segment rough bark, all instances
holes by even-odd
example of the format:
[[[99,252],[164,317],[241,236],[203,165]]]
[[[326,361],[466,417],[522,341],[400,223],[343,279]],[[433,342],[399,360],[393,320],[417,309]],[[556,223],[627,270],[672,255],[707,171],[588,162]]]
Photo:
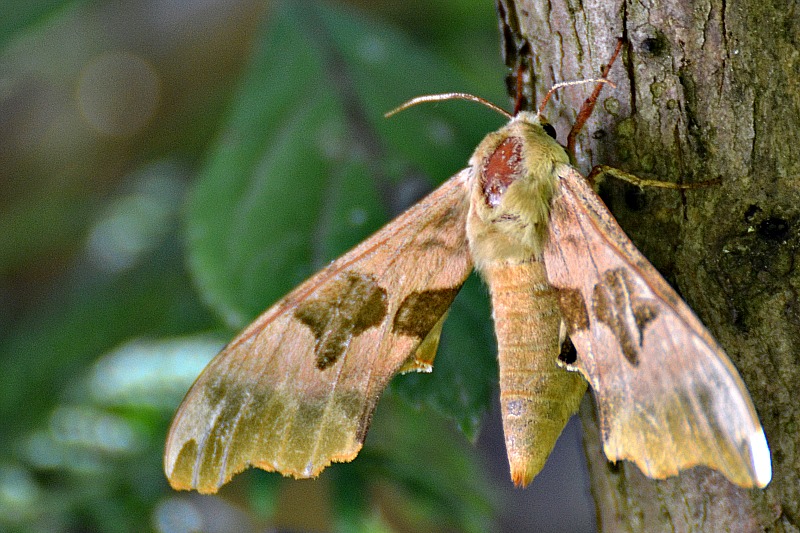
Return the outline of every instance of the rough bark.
[[[720,178],[721,185],[682,193],[658,189],[640,190],[623,183],[606,183],[600,193],[632,240],[679,292],[725,348],[751,392],[773,454],[773,480],[766,490],[742,490],[708,469],[697,468],[665,481],[648,480],[631,464],[610,465],[603,456],[590,401],[582,408],[586,446],[601,531],[800,531],[800,399],[794,390],[800,379],[800,163],[800,10],[794,0],[742,0],[734,5],[722,0],[622,2],[618,0],[497,0],[507,64],[513,68],[527,60],[532,64],[533,87],[540,98],[555,81],[596,77],[620,36],[625,40],[622,59],[608,75],[618,86],[604,90],[594,115],[579,140],[577,162],[584,172],[596,164],[609,164],[641,176],[668,181],[689,182]],[[546,113],[563,140],[587,91],[561,91]]]

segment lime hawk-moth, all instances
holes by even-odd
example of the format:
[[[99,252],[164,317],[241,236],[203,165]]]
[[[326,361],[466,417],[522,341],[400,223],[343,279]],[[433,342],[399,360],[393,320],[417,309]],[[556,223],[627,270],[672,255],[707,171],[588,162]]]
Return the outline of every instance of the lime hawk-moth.
[[[378,397],[397,372],[430,371],[448,308],[474,265],[489,287],[497,338],[503,423],[512,478],[517,485],[528,484],[542,468],[568,418],[575,413],[588,384],[595,394],[605,452],[609,460],[632,460],[648,477],[664,478],[698,465],[712,467],[741,487],[765,487],[771,479],[771,460],[767,442],[746,388],[727,356],[693,313],[625,235],[589,183],[571,164],[566,151],[549,134],[542,117],[540,113],[520,112],[479,144],[467,166],[414,206],[275,303],[224,348],[197,379],[176,414],[166,443],[165,470],[172,487],[212,493],[249,465],[301,478],[316,476],[332,462],[353,460],[362,446]],[[568,336],[578,353],[574,361],[558,361],[562,344]]]

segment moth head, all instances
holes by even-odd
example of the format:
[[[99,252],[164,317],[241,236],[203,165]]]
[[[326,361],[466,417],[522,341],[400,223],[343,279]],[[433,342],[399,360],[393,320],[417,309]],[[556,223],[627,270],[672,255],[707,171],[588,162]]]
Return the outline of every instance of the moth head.
[[[595,82],[599,80],[583,80],[579,82],[565,82],[554,85],[544,98],[538,112],[520,111],[514,115],[484,99],[467,93],[451,93],[419,96],[386,113],[387,117],[420,103],[459,99],[477,102],[505,116],[510,121],[497,131],[486,136],[476,149],[470,160],[470,210],[467,225],[471,249],[477,268],[481,268],[482,257],[506,257],[510,259],[541,257],[546,235],[551,202],[556,189],[559,167],[570,163],[565,149],[555,140],[555,130],[543,117],[544,108],[554,92],[566,86]]]
[[[482,205],[480,216],[486,220],[501,224],[518,219],[523,227],[544,222],[549,214],[547,206],[537,205],[532,213],[519,215],[508,211],[518,211],[520,206],[524,208],[532,201],[537,204],[548,203],[552,195],[552,175],[555,165],[570,162],[563,149],[555,140],[555,130],[544,120],[541,111],[537,113],[521,111],[513,115],[485,99],[466,93],[447,93],[421,96],[412,99],[386,114],[386,118],[420,103],[456,99],[462,99],[479,103],[505,116],[510,121],[499,130],[486,136],[476,149],[470,161],[470,166],[474,169],[472,193],[483,198],[471,198]],[[557,84],[548,94],[542,104],[542,109],[553,92],[566,84]]]
[[[555,168],[561,164],[569,164],[569,159],[565,151],[549,133],[553,129],[536,113],[521,111],[499,130],[486,136],[476,149],[469,163],[474,170],[473,201],[480,206],[480,215],[487,221],[499,223],[516,219],[523,225],[545,223],[549,214],[549,205],[556,183]],[[532,211],[528,212],[532,204],[542,204]]]
[[[545,241],[551,201],[556,189],[557,177],[555,170],[559,165],[568,163],[568,158],[563,148],[547,134],[533,113],[521,112],[501,129],[486,136],[476,149],[470,161],[470,207],[467,224],[467,229],[472,255],[478,269],[482,269],[482,257],[515,261],[541,256]]]

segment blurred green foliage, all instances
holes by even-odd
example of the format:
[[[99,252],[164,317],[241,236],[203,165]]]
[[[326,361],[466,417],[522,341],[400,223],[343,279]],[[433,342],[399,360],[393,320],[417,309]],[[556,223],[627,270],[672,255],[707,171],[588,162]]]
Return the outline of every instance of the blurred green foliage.
[[[397,377],[379,408],[362,454],[352,464],[331,466],[318,481],[294,482],[258,471],[241,474],[216,497],[174,493],[162,475],[161,456],[169,419],[194,378],[233,333],[309,274],[374,231],[412,201],[463,167],[479,139],[503,120],[468,104],[444,104],[411,110],[387,122],[382,113],[414,95],[452,90],[469,91],[503,102],[492,2],[462,0],[433,5],[422,1],[337,4],[313,1],[8,2],[0,29],[0,317],[0,412],[0,531],[256,531],[274,525],[293,530],[382,531],[491,530],[495,503],[467,437],[474,438],[496,382],[490,319],[483,289],[472,279],[454,304],[433,374]],[[392,29],[383,17],[402,22],[406,30]]]

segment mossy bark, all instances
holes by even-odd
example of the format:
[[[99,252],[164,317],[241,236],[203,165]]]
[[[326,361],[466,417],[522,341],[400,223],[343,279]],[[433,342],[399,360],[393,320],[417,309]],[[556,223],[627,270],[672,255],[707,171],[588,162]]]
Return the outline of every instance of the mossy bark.
[[[600,194],[633,241],[679,292],[724,347],[750,390],[773,454],[773,480],[766,490],[742,490],[708,469],[697,468],[665,481],[648,480],[631,464],[610,465],[604,458],[590,401],[582,408],[586,446],[601,531],[800,531],[800,394],[794,390],[800,382],[800,107],[800,9],[794,0],[743,0],[734,5],[722,0],[627,2],[616,0],[497,0],[506,61],[512,69],[528,61],[535,91],[529,99],[535,102],[553,82],[596,77],[611,54],[619,36],[625,40],[622,57],[608,75],[617,88],[606,87],[578,142],[577,163],[584,173],[597,164],[608,164],[647,178],[679,182],[720,179],[719,186],[681,192],[658,189],[639,190],[625,183],[605,182]],[[564,139],[589,88],[560,91],[545,113]]]

